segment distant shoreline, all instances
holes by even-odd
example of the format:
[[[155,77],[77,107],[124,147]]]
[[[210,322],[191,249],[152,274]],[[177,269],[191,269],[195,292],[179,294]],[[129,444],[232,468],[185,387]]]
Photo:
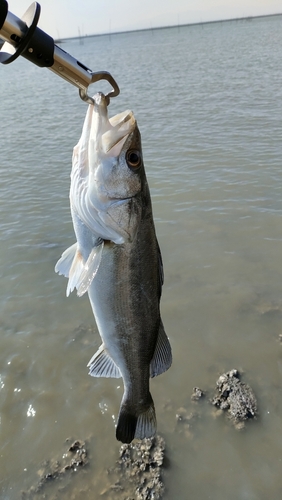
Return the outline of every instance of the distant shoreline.
[[[160,30],[164,29],[173,28],[177,28],[202,25],[220,23],[240,21],[251,21],[254,19],[262,18],[275,17],[282,16],[282,13],[278,13],[274,14],[269,14],[263,15],[242,17],[217,20],[197,22],[193,23],[178,24],[162,26],[157,27],[143,28],[139,29],[108,32],[100,33],[97,34],[83,35],[63,38],[54,42],[58,43],[66,41],[78,39],[79,40],[86,38],[116,35],[128,33],[141,32]]]

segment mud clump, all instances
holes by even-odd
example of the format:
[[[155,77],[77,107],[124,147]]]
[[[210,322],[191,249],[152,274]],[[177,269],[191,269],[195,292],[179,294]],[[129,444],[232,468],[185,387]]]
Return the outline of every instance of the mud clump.
[[[198,401],[204,397],[205,395],[204,391],[203,391],[199,388],[198,387],[194,387],[193,390],[193,392],[191,396],[191,400],[194,401]]]
[[[120,449],[120,455],[115,467],[108,471],[112,484],[104,489],[100,494],[102,498],[113,499],[113,495],[116,500],[159,500],[162,496],[164,492],[164,487],[161,476],[164,463],[165,440],[158,434],[156,437],[140,440],[136,440],[130,444],[123,444]],[[116,480],[112,481],[115,476]]]
[[[240,381],[240,376],[237,370],[234,369],[221,375],[216,383],[216,393],[211,402],[215,406],[222,410],[226,410],[231,420],[236,427],[236,428],[240,428],[244,427],[245,423],[248,419],[253,418],[257,415],[257,403],[255,395],[250,386]]]
[[[76,439],[71,445],[63,456],[61,460],[47,461],[43,463],[41,468],[38,472],[39,480],[35,486],[33,486],[27,491],[21,493],[22,500],[30,499],[39,494],[43,494],[43,489],[52,481],[65,477],[67,473],[75,472],[86,465],[88,464],[87,451],[85,446],[85,442]],[[66,440],[68,443],[69,439]]]

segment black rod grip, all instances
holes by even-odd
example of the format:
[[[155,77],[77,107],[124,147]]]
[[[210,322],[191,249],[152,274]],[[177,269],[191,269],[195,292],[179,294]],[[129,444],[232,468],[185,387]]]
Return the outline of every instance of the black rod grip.
[[[25,13],[21,20],[17,18],[9,13],[6,0],[0,0],[0,21],[5,17],[2,27],[5,32],[6,41],[0,54],[0,62],[7,64],[11,63],[21,55],[38,66],[43,67],[51,67],[54,63],[54,50],[55,44],[53,38],[39,28],[37,26],[40,14],[41,6],[35,1]],[[19,33],[19,26],[21,31]]]
[[[37,26],[29,41],[25,49],[22,53],[22,56],[35,64],[40,67],[51,67],[54,63],[54,48],[55,44],[53,38],[39,28]]]
[[[2,28],[4,23],[7,16],[8,10],[8,4],[6,0],[0,0],[0,29]]]

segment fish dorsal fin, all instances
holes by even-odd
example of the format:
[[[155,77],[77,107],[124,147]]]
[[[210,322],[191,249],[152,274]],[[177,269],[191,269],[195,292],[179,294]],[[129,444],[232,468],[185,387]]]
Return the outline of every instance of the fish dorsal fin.
[[[94,247],[91,252],[84,266],[78,282],[76,286],[77,288],[77,294],[80,298],[89,288],[99,268],[101,260],[103,247],[104,247],[104,241],[100,239],[100,244]]]
[[[163,373],[170,368],[172,361],[172,356],[170,343],[168,338],[164,330],[163,322],[160,319],[160,323],[157,341],[154,354],[150,364],[150,376],[154,377]]]
[[[98,350],[91,359],[88,364],[89,370],[89,374],[94,377],[120,378],[121,378],[121,374],[119,369],[110,356],[106,352],[103,343]]]

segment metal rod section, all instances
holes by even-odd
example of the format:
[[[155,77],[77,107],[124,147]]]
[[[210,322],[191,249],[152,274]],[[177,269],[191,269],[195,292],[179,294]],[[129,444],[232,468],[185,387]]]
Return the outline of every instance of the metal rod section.
[[[58,75],[71,83],[77,87],[83,89],[87,88],[91,82],[92,77],[91,76],[92,71],[74,58],[72,56],[56,45],[54,45],[54,64],[49,68]]]
[[[8,42],[15,47],[16,47],[19,42],[26,33],[27,31],[27,27],[25,23],[20,19],[15,16],[10,12],[8,12],[3,25],[0,31],[0,36],[4,41]]]
[[[0,38],[5,41],[0,53],[0,62],[4,64],[9,64],[21,55],[38,66],[43,67],[47,67],[59,76],[78,88],[81,98],[87,102],[93,102],[91,98],[87,95],[87,91],[90,84],[103,79],[108,81],[114,89],[108,93],[108,98],[119,95],[119,87],[111,75],[107,71],[94,72],[55,44],[54,39],[37,27],[41,8],[38,2],[32,4],[21,19],[17,18],[15,15],[8,11],[8,4],[6,0],[0,0]]]

